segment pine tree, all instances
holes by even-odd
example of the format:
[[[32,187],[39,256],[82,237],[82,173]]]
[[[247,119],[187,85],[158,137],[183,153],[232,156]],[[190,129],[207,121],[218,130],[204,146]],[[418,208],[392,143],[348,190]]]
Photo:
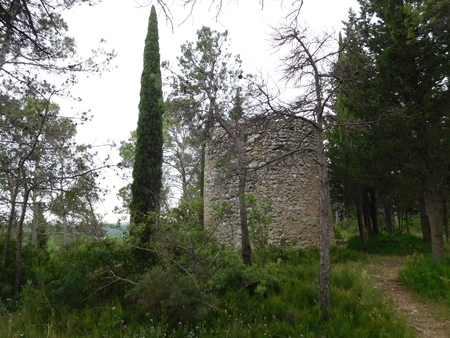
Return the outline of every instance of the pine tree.
[[[154,6],[152,6],[149,21],[147,36],[145,42],[143,71],[141,78],[141,84],[138,125],[136,130],[137,136],[135,158],[133,169],[133,182],[131,188],[132,199],[130,204],[131,216],[130,234],[141,242],[149,239],[155,222],[152,218],[152,213],[159,211],[159,198],[162,184],[163,135],[162,130],[163,100],[160,61],[157,18]]]

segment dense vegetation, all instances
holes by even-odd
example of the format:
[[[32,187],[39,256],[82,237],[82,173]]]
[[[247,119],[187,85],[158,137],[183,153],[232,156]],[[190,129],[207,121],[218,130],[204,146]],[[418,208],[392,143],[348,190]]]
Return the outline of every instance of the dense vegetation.
[[[147,241],[150,235],[153,221],[149,219],[154,212],[158,212],[160,208],[160,195],[162,183],[163,140],[162,121],[164,111],[161,74],[157,15],[155,7],[152,5],[148,26],[148,30],[145,42],[143,68],[141,79],[141,84],[138,122],[136,132],[136,139],[133,169],[133,181],[131,185],[131,200],[130,204],[131,220],[131,232],[136,238],[138,243]]]
[[[412,337],[406,327],[406,321],[395,313],[390,302],[375,289],[364,268],[367,258],[354,251],[333,247],[332,252],[332,294],[333,304],[330,323],[323,323],[317,300],[318,250],[294,250],[266,247],[264,251],[255,252],[257,262],[251,267],[244,266],[235,248],[220,248],[220,254],[207,274],[195,274],[188,264],[192,258],[175,246],[170,250],[179,250],[157,258],[148,253],[147,265],[135,261],[132,247],[118,237],[99,242],[86,239],[64,246],[37,252],[29,258],[28,282],[24,289],[21,300],[4,297],[0,311],[5,318],[0,327],[2,336],[53,337],[138,337],[222,337],[299,336],[310,337],[323,336],[356,337]],[[217,255],[218,244],[210,242],[203,250],[202,259]],[[189,268],[189,276],[183,268]],[[197,238],[203,235],[200,231]]]

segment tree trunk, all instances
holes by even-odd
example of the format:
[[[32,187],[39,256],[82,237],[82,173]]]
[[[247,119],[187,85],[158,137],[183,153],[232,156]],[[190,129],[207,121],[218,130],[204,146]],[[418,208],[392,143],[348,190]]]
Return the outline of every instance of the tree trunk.
[[[390,205],[387,201],[383,200],[383,213],[385,221],[386,230],[390,233],[392,234],[394,233],[394,229],[392,221],[392,217]]]
[[[365,227],[368,237],[368,238],[372,238],[373,236],[371,220],[370,213],[370,205],[368,195],[366,189],[363,189],[362,196],[362,206],[364,222]]]
[[[95,210],[90,197],[87,193],[86,199],[89,206],[91,222],[93,227],[93,232],[96,239],[99,243],[101,241],[104,235],[104,231],[103,230],[102,225],[99,221],[95,213]]]
[[[22,262],[23,240],[23,226],[25,218],[28,201],[30,190],[26,185],[24,188],[25,189],[20,219],[17,226],[17,240],[16,263],[16,272],[14,290],[14,295],[17,296],[20,291],[21,287],[22,273]]]
[[[419,195],[418,203],[421,222],[422,233],[424,242],[429,243],[431,243],[431,232],[429,218],[426,210],[425,197],[423,192],[420,192]]]
[[[17,184],[14,188],[11,195],[11,206],[10,213],[8,221],[8,225],[7,232],[3,248],[2,259],[2,263],[1,274],[4,275],[5,273],[6,266],[7,262],[7,254],[8,250],[9,242],[11,238],[11,234],[15,218],[16,211],[17,197],[19,190],[19,184]]]
[[[203,231],[205,228],[204,223],[205,225],[204,218],[204,186],[205,166],[205,142],[203,142],[202,147],[201,153],[200,170],[200,178],[199,176],[200,184],[200,190],[201,204],[198,211],[199,223]]]
[[[406,230],[408,234],[410,234],[410,230],[409,217],[408,212],[405,212],[405,218]]]
[[[319,187],[320,191],[319,208],[320,239],[319,237],[320,257],[319,286],[319,304],[322,310],[324,321],[329,321],[331,305],[331,294],[330,290],[331,278],[330,242],[330,227],[331,223],[329,191],[329,186],[327,168],[324,148],[323,131],[321,128],[318,132],[318,152],[319,174]]]
[[[426,208],[429,219],[431,234],[431,239],[433,258],[435,261],[439,261],[443,259],[445,254],[445,249],[443,237],[443,230],[440,206],[440,198],[437,183],[433,173],[428,173],[425,179],[425,196]]]
[[[252,261],[251,256],[251,249],[249,233],[248,227],[247,216],[246,204],[245,199],[245,178],[245,174],[239,176],[239,203],[240,225],[241,230],[242,252],[242,256],[244,263],[248,266],[250,266]]]
[[[242,256],[244,263],[249,266],[251,265],[251,248],[247,217],[247,211],[245,197],[245,191],[247,174],[247,170],[245,166],[245,153],[243,135],[232,131],[231,129],[219,114],[215,116],[220,125],[231,139],[233,140],[235,150],[237,154],[238,165],[237,169],[239,180],[238,188],[239,210],[241,234]],[[211,102],[216,105],[215,100],[210,97]],[[219,112],[221,110],[216,106],[215,111]]]
[[[39,205],[37,201],[36,194],[34,193],[32,194],[33,210],[33,219],[31,225],[31,232],[32,230],[31,237],[31,244],[36,247],[40,244],[38,243],[39,225],[39,218],[40,210]]]
[[[443,198],[442,201],[442,208],[443,222],[443,226],[446,238],[447,243],[449,243],[449,227],[448,214],[447,203],[445,198]]]
[[[7,22],[6,26],[6,30],[2,44],[0,50],[0,69],[3,69],[4,65],[5,65],[7,56],[11,49],[14,32],[14,27],[17,23],[16,24],[17,17],[20,12],[21,6],[20,0],[15,0],[11,2],[8,13],[4,14]],[[5,12],[7,11],[2,8]]]
[[[369,189],[369,199],[370,197],[369,204],[369,209],[371,221],[372,229],[372,236],[376,236],[380,234],[380,231],[378,223],[378,217],[377,198],[374,189],[370,188],[372,189]]]
[[[247,216],[247,210],[245,198],[245,189],[246,185],[247,171],[245,167],[243,142],[238,138],[234,140],[238,151],[238,161],[239,183],[238,189],[239,199],[239,209],[240,221],[242,248],[242,256],[244,263],[248,266],[250,266],[252,262],[251,253],[252,249],[251,248]]]
[[[361,190],[356,193],[355,199],[355,203],[357,219],[358,226],[359,232],[361,239],[363,242],[367,242],[369,238],[367,231],[366,224],[365,226],[365,221],[363,209],[363,205],[362,201]]]
[[[62,216],[63,226],[63,242],[66,247],[69,243],[69,229],[68,224],[67,217],[65,213],[65,211]]]
[[[403,213],[401,209],[399,207],[398,212],[398,222],[399,234],[402,234],[403,232]]]

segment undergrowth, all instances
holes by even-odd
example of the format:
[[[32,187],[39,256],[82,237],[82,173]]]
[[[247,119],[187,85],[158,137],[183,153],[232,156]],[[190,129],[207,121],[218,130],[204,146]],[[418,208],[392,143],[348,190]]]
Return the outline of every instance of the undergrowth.
[[[407,264],[400,271],[400,279],[402,283],[412,288],[422,296],[434,300],[443,301],[450,311],[450,256],[447,255],[443,260],[438,262],[434,261],[430,254],[425,255],[421,254],[415,254],[408,257]]]
[[[348,242],[348,249],[374,254],[385,255],[400,255],[402,256],[411,255],[415,253],[426,253],[431,252],[431,248],[430,244],[424,242],[422,238],[407,233],[401,234],[395,234],[385,233],[369,239],[366,243],[362,241],[359,235],[351,237]]]
[[[163,261],[137,274],[135,269],[122,264],[121,257],[130,253],[125,244],[112,243],[82,244],[81,250],[64,250],[64,254],[53,253],[50,259],[58,262],[47,262],[48,267],[57,271],[47,271],[45,266],[40,265],[37,280],[25,286],[20,307],[15,312],[4,307],[0,328],[0,337],[147,337],[349,337],[409,337],[405,320],[394,313],[390,304],[371,285],[371,281],[364,269],[364,259],[359,253],[339,248],[332,248],[332,305],[331,320],[324,324],[317,301],[317,294],[319,253],[317,249],[306,250],[298,249],[267,248],[262,256],[264,261],[258,259],[259,252],[255,252],[255,264],[249,268],[239,264],[239,252],[230,248],[222,249],[223,258],[220,262],[221,269],[210,270],[218,275],[199,287],[201,278],[194,282],[190,276]],[[94,289],[82,288],[77,271],[85,272],[85,283]],[[106,269],[123,274],[119,280],[112,279],[111,272],[105,273]],[[64,293],[64,288],[68,288],[73,298],[57,298]],[[86,262],[83,257],[98,263]]]

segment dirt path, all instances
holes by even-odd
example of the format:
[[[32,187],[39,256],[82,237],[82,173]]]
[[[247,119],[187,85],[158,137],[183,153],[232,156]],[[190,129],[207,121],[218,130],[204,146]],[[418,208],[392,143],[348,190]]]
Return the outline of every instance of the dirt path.
[[[414,299],[408,288],[400,284],[398,273],[401,266],[405,264],[405,259],[401,257],[396,257],[391,256],[387,257],[377,257],[370,260],[370,272],[376,279],[376,286],[382,290],[392,298],[397,306],[397,311],[409,318],[409,325],[416,329],[417,337],[422,338],[450,338],[450,319],[444,320],[436,319],[438,316],[424,304]]]

